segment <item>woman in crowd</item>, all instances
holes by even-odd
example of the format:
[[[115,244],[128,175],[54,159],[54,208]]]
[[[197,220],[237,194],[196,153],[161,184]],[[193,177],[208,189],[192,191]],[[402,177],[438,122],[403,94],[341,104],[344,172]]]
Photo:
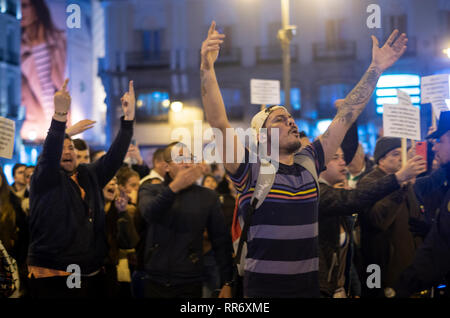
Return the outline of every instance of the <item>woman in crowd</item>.
[[[140,176],[136,171],[132,169],[127,166],[122,166],[116,174],[117,178],[117,182],[119,189],[125,192],[130,199],[129,203],[136,206],[137,200],[137,195],[139,188],[140,180]]]
[[[129,199],[125,192],[119,190],[116,176],[103,188],[103,194],[105,201],[106,225],[109,252],[105,268],[107,276],[106,289],[108,297],[120,297],[131,298],[131,275],[127,256],[130,250],[134,248],[138,240],[138,236],[132,219],[132,215],[135,211],[134,207],[128,204]]]
[[[0,240],[10,257],[14,259],[17,264],[20,280],[20,290],[14,294],[15,296],[20,295],[25,296],[27,291],[25,284],[26,282],[27,270],[26,261],[28,246],[28,241],[29,235],[26,215],[21,208],[21,202],[19,198],[15,196],[10,189],[2,168],[0,165]]]

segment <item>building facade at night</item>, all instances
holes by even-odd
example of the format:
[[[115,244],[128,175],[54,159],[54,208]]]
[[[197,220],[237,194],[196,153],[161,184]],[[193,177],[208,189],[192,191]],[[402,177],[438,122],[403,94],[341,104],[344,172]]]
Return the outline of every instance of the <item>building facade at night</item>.
[[[210,23],[214,18],[220,31],[227,35],[215,67],[229,116],[235,126],[248,127],[251,117],[260,107],[250,104],[250,82],[252,78],[282,80],[282,55],[277,33],[281,26],[281,10],[279,1],[267,0],[138,0],[134,1],[104,0],[103,4],[105,23],[105,57],[101,60],[99,72],[106,90],[109,123],[116,123],[121,96],[129,79],[134,79],[138,101],[138,117],[136,137],[141,145],[166,144],[170,142],[170,132],[179,125],[170,109],[168,100],[183,102],[186,112],[193,108],[201,108],[199,76],[200,46],[206,35]],[[441,0],[422,1],[418,0],[355,0],[321,1],[295,0],[290,3],[290,23],[298,28],[291,45],[291,108],[299,127],[315,138],[319,132],[316,125],[320,120],[333,118],[335,111],[332,101],[344,97],[358,81],[370,63],[372,43],[370,37],[373,33],[382,44],[395,27],[409,36],[408,50],[403,57],[387,74],[409,74],[423,76],[439,73],[450,73],[450,59],[443,54],[442,49],[450,46],[450,2]],[[376,112],[376,95],[359,119],[361,140],[368,150],[372,149],[383,117]],[[366,8],[373,3],[378,4],[381,10],[381,29],[367,28],[367,20],[371,14]],[[181,118],[203,119],[202,112],[191,111]],[[430,122],[430,112],[424,109],[422,112],[424,127]],[[109,125],[109,137],[117,127]]]
[[[16,150],[20,147],[19,130],[21,121],[23,118],[23,111],[21,108],[21,82],[20,59],[20,1],[16,0],[0,0],[0,82],[0,116],[15,120],[16,124],[16,141],[15,148]],[[18,152],[15,151],[13,159],[18,157]],[[2,163],[2,158],[0,158],[0,163]]]
[[[281,1],[266,0],[84,0],[77,3],[81,5],[82,29],[68,29],[69,71],[74,102],[80,111],[72,116],[77,120],[85,118],[97,120],[96,127],[84,137],[95,146],[100,147],[110,144],[117,130],[121,112],[120,98],[126,90],[129,80],[134,79],[137,96],[137,122],[134,136],[140,146],[168,145],[176,128],[192,129],[194,120],[204,120],[200,97],[199,65],[201,44],[213,19],[217,22],[218,30],[228,35],[216,64],[217,75],[232,126],[247,128],[253,115],[261,106],[250,104],[250,79],[283,80],[281,45],[276,35],[281,27]],[[442,52],[450,46],[450,2],[443,0],[338,0],[328,1],[290,0],[290,23],[298,28],[291,42],[291,110],[299,127],[312,138],[317,137],[325,123],[335,115],[334,101],[345,96],[358,81],[370,63],[372,33],[382,44],[395,27],[409,36],[408,49],[404,56],[387,74],[398,75],[423,76],[450,72],[450,58]],[[0,33],[0,115],[17,120],[18,126],[23,112],[20,101],[20,0],[0,0]],[[382,123],[381,104],[391,96],[375,95],[359,119],[360,137],[367,151],[371,152]],[[366,23],[372,12],[367,8],[374,3],[379,5],[381,28],[370,29]],[[429,105],[421,108],[423,137],[431,120]],[[67,6],[72,1],[52,0],[52,9]]]

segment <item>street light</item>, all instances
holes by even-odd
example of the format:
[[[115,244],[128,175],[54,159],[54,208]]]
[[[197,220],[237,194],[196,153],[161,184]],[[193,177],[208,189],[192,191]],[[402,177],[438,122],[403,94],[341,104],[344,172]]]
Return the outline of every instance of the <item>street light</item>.
[[[183,109],[183,103],[179,101],[175,101],[173,102],[172,102],[170,107],[173,112],[178,113],[182,111]]]
[[[450,58],[450,48],[446,48],[448,49],[444,49],[443,52],[445,54],[449,57],[447,58]]]
[[[289,10],[290,4],[289,0],[281,0],[282,28],[278,32],[278,38],[280,41],[283,54],[283,84],[285,100],[284,106],[290,111],[290,84],[291,80],[290,63],[290,43],[294,35],[296,35],[296,26],[289,24]]]
[[[167,99],[163,101],[162,100],[162,105],[164,108],[168,108],[170,105],[170,101],[171,100]]]

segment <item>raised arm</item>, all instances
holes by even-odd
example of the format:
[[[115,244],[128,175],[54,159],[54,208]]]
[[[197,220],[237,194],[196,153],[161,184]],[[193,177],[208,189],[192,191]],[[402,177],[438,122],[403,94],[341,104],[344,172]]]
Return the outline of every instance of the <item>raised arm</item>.
[[[44,143],[42,153],[33,174],[32,183],[33,192],[38,192],[53,186],[57,186],[59,181],[60,162],[63,149],[64,135],[67,119],[67,115],[70,109],[71,101],[71,97],[67,89],[68,79],[66,79],[61,90],[56,92],[54,95],[54,104],[55,110],[50,128]]]
[[[360,81],[352,91],[347,96],[342,104],[338,109],[336,116],[325,133],[319,137],[322,144],[325,157],[325,165],[332,157],[341,143],[347,131],[363,110],[370,99],[376,86],[377,81],[383,72],[392,65],[402,56],[406,49],[406,44],[408,40],[405,33],[402,34],[396,39],[399,32],[396,29],[390,36],[383,47],[379,48],[379,44],[377,38],[372,36],[373,43],[372,58],[372,62]]]
[[[133,81],[129,81],[129,91],[125,93],[121,99],[122,104],[123,116],[121,120],[121,126],[117,135],[106,154],[95,162],[91,164],[97,175],[101,189],[110,181],[122,164],[128,150],[133,134],[133,127],[135,115],[135,97]]]
[[[220,137],[215,130],[215,135],[216,139],[223,139],[222,149],[218,149],[221,153],[222,158],[226,169],[230,172],[234,174],[237,170],[239,166],[237,158],[237,147],[243,147],[236,136],[233,140],[227,140],[227,135],[226,130],[231,127],[227,117],[226,110],[217,80],[214,68],[214,64],[217,59],[220,49],[220,45],[225,37],[225,34],[219,34],[215,29],[216,23],[213,21],[208,32],[207,39],[203,42],[201,50],[201,65],[200,69],[201,83],[201,90],[202,100],[207,120],[211,127],[217,129],[222,133]],[[226,159],[227,150],[234,152],[234,163],[226,163]]]

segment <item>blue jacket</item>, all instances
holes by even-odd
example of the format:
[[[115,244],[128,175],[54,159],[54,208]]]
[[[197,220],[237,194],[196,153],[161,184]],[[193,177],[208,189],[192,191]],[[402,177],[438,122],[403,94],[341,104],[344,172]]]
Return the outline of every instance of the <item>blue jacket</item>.
[[[128,149],[133,133],[133,121],[126,121],[122,119],[119,133],[106,154],[96,162],[86,165],[78,165],[77,170],[79,183],[86,193],[85,200],[81,198],[80,189],[76,184],[60,166],[60,160],[62,153],[65,131],[65,123],[53,120],[44,144],[42,153],[31,180],[29,225],[30,233],[30,243],[28,253],[28,264],[41,267],[66,271],[69,264],[76,264],[80,266],[82,274],[87,274],[97,271],[104,263],[108,250],[105,227],[104,199],[102,193],[102,189],[112,178],[121,166]]]
[[[169,285],[187,284],[194,282],[201,282],[203,278],[203,233],[206,228],[220,271],[222,283],[232,279],[232,247],[231,236],[226,227],[217,194],[209,189],[195,185],[174,194],[168,186],[170,180],[166,180],[164,184],[145,184],[140,188],[138,204],[140,213],[145,223],[145,233],[142,260],[144,267],[150,279],[160,284]]]

